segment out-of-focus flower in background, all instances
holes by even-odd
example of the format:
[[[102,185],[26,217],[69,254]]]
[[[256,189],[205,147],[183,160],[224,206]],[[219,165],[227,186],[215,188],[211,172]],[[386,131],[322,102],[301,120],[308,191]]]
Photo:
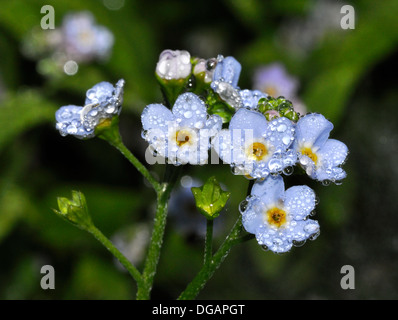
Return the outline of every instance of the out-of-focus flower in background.
[[[80,12],[68,13],[64,17],[61,25],[53,30],[43,30],[39,28],[34,29],[22,40],[22,52],[25,56],[38,61],[37,68],[40,74],[49,75],[59,74],[60,69],[68,75],[75,75],[78,71],[78,66],[80,63],[101,62],[107,61],[110,57],[114,42],[114,37],[112,33],[108,28],[97,24],[92,13],[88,11],[82,11]]]
[[[140,263],[144,258],[146,251],[148,245],[150,240],[150,228],[147,224],[143,223],[140,223],[129,226],[117,230],[111,238],[115,245],[124,255],[132,264],[136,265]],[[126,270],[115,257],[114,261],[116,265],[121,268],[119,269],[125,271]]]
[[[292,102],[295,111],[304,114],[307,112],[307,108],[298,96],[299,80],[295,77],[289,74],[283,64],[279,62],[275,62],[267,65],[260,66],[254,71],[253,80],[253,88],[263,92],[275,98],[280,96],[284,97]]]

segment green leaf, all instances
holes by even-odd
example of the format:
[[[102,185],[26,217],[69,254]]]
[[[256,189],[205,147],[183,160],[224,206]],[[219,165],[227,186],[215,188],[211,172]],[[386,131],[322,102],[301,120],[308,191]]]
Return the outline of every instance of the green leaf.
[[[210,177],[202,187],[192,187],[191,189],[195,199],[196,205],[199,210],[207,219],[212,220],[217,217],[218,217],[221,211],[224,207],[230,196],[230,192],[223,191],[219,183],[215,177]]]

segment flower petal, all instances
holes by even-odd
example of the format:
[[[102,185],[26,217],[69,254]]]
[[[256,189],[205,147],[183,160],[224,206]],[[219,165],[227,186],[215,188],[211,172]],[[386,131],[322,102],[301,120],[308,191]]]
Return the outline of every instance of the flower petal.
[[[240,108],[234,115],[231,120],[229,126],[229,130],[239,129],[242,130],[250,130],[253,134],[253,138],[260,138],[264,134],[267,127],[267,121],[264,115],[256,111],[245,109],[247,108]]]
[[[233,57],[229,56],[224,58],[220,61],[218,62],[213,74],[213,81],[221,81],[229,83],[234,87],[236,88],[237,86],[241,70],[241,64]]]
[[[55,116],[57,122],[62,122],[76,120],[80,121],[80,114],[83,108],[80,106],[70,105],[66,105],[68,106],[63,106],[56,111]]]
[[[254,183],[251,191],[251,195],[259,197],[263,203],[267,206],[271,206],[277,203],[284,198],[284,183],[283,178],[279,175],[275,177],[271,175],[262,181],[258,180]]]
[[[259,244],[265,246],[270,250],[276,253],[282,253],[287,252],[291,249],[293,245],[292,240],[289,233],[285,229],[281,231],[273,228],[270,228],[262,224],[257,230],[256,234],[256,238]]]
[[[286,151],[294,139],[294,127],[291,121],[283,116],[279,118],[275,119],[268,123],[266,132],[263,135],[267,142],[274,147],[274,152],[282,152]]]
[[[301,186],[294,186],[286,190],[284,204],[286,209],[294,220],[302,220],[308,216],[315,207],[315,192],[307,186],[303,185]]]
[[[305,241],[308,239],[315,237],[320,231],[320,227],[318,221],[310,219],[308,219],[304,221],[295,221],[291,223],[290,234],[291,232],[291,237],[292,241]]]
[[[180,121],[179,125],[182,127],[186,126],[192,128],[203,128],[206,122],[207,116],[207,111],[205,103],[196,95],[192,93],[188,92],[180,95],[177,99],[172,109],[174,116]]]
[[[295,146],[297,149],[297,144],[300,145],[304,144],[309,146],[309,147],[313,146],[320,147],[325,143],[328,138],[330,133],[333,128],[333,124],[324,117],[323,115],[315,113],[311,113],[303,117],[297,122],[296,129],[296,139]]]
[[[344,179],[346,176],[346,172],[342,168],[338,167],[344,163],[348,154],[348,149],[346,145],[342,142],[338,140],[332,139],[328,139],[321,149],[318,152],[319,159],[319,163],[316,169],[316,179],[320,181],[328,180],[333,181],[338,181]]]
[[[172,113],[168,108],[161,104],[151,104],[146,106],[142,113],[141,118],[142,124],[144,130],[159,129],[165,132],[169,131],[168,130],[168,125],[170,121],[174,121],[176,119]]]
[[[115,89],[113,85],[111,83],[103,81],[95,85],[90,89],[87,90],[85,104],[100,103],[104,102],[108,99],[112,97]]]

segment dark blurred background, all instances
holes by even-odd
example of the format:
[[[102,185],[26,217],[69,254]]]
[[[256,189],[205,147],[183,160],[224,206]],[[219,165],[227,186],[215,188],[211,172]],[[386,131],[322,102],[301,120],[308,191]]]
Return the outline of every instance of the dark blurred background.
[[[54,112],[61,106],[70,104],[83,105],[86,90],[101,81],[115,82],[122,77],[126,80],[125,99],[120,120],[123,141],[143,162],[146,145],[141,136],[140,113],[147,104],[163,100],[153,73],[160,53],[164,49],[188,50],[192,56],[210,58],[218,55],[233,56],[243,65],[239,85],[243,89],[253,87],[253,76],[259,67],[279,62],[298,83],[297,96],[308,112],[320,112],[334,123],[332,137],[346,143],[351,151],[345,167],[349,176],[339,185],[324,186],[297,174],[288,178],[291,184],[307,184],[315,190],[320,200],[314,218],[320,222],[322,234],[316,239],[282,256],[263,251],[255,240],[236,246],[197,298],[204,299],[398,299],[398,238],[397,234],[398,154],[397,80],[398,38],[396,19],[398,4],[396,0],[318,1],[270,0],[174,1],[99,0],[82,1],[0,0],[0,299],[131,299],[135,297],[135,285],[129,276],[100,244],[88,234],[59,219],[51,210],[57,207],[56,196],[70,197],[70,190],[80,190],[85,194],[92,217],[98,227],[140,268],[151,228],[155,195],[133,168],[116,150],[100,139],[82,141],[70,136],[61,137],[55,127]],[[186,198],[188,205],[172,206],[166,232],[164,245],[152,295],[153,299],[175,299],[201,267],[203,247],[202,234],[181,216],[188,212],[196,220],[199,215]],[[60,29],[65,15],[72,12],[90,11],[97,24],[107,28],[115,38],[107,59],[87,59],[77,62],[78,70],[66,74],[59,51],[55,54],[44,48],[40,36],[51,31],[40,29],[43,5],[53,5],[55,12],[55,27]],[[195,179],[205,180],[213,174],[233,194],[216,228],[215,246],[219,245],[238,216],[238,205],[246,195],[247,179],[232,175],[229,166],[209,165],[205,167],[185,166],[181,187]],[[44,290],[40,288],[41,266],[51,264],[56,271],[55,290]],[[349,264],[355,268],[355,289],[343,290],[340,285],[341,267]],[[355,29],[341,29],[340,22],[344,15],[339,11],[347,3],[355,8]],[[150,169],[160,177],[164,168],[159,165]]]

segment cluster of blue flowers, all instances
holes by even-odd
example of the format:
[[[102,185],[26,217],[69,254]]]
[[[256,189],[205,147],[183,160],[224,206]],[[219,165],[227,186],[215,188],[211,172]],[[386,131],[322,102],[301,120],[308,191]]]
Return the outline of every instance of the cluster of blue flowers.
[[[219,159],[232,167],[234,173],[254,181],[251,193],[240,205],[243,225],[247,232],[254,234],[260,245],[274,252],[281,253],[289,251],[294,246],[302,245],[307,239],[316,239],[320,229],[318,222],[310,218],[316,205],[315,192],[307,186],[295,186],[285,190],[283,177],[292,174],[294,166],[301,167],[310,178],[322,182],[338,182],[346,177],[346,173],[341,167],[346,160],[348,149],[344,143],[329,137],[334,125],[318,112],[300,115],[294,110],[291,102],[283,97],[273,97],[259,90],[241,89],[238,85],[242,65],[235,58],[219,56],[208,60],[193,57],[186,51],[165,50],[160,56],[155,72],[165,95],[165,105],[157,103],[146,106],[141,115],[143,131],[142,136],[149,144],[147,155],[178,165],[186,164],[201,165],[209,163],[209,151],[217,155],[211,158],[211,163],[218,163]],[[89,138],[95,135],[95,127],[103,120],[120,114],[124,81],[120,80],[115,86],[105,82],[98,84],[88,91],[85,107],[65,106],[56,112],[57,126],[62,135],[71,134],[80,138]]]
[[[197,93],[187,85],[186,91],[179,95],[171,110],[162,104],[150,104],[142,112],[143,136],[149,144],[149,148],[158,156],[171,159],[173,164],[207,164],[209,150],[215,151],[221,160],[233,167],[233,173],[243,175],[249,179],[255,179],[251,194],[242,204],[240,209],[245,229],[255,235],[259,244],[277,253],[287,252],[295,245],[301,245],[308,239],[315,239],[319,233],[319,223],[309,217],[317,204],[314,191],[307,186],[296,186],[285,190],[283,175],[290,175],[296,165],[304,169],[310,178],[325,183],[338,182],[347,176],[341,166],[347,158],[348,150],[346,144],[328,137],[334,125],[321,114],[313,113],[300,115],[295,112],[291,103],[282,97],[274,98],[259,90],[240,89],[238,85],[242,65],[233,57],[220,56],[206,61],[202,59],[194,60],[187,51],[174,51],[168,50],[161,54],[157,69],[157,76],[167,84],[177,80],[187,79],[188,84],[194,75],[196,82],[201,80],[208,85],[205,91]],[[215,112],[208,103],[208,95],[214,95],[229,110],[233,110],[231,119],[224,119],[222,112]]]

